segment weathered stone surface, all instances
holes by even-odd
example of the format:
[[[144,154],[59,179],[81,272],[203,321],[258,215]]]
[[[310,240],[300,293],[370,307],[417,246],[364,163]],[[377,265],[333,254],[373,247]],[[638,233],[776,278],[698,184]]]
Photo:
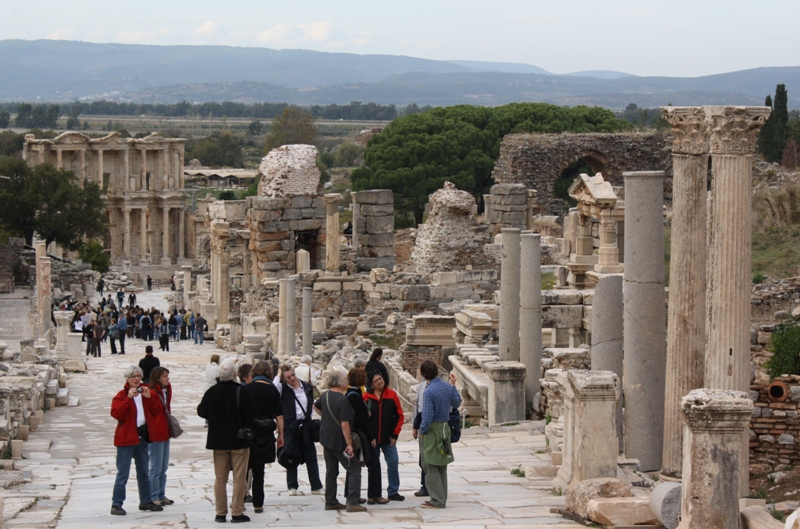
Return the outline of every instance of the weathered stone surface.
[[[793,529],[800,526],[795,520],[794,524],[787,523],[786,525],[775,519],[767,509],[766,506],[750,506],[740,510],[740,515],[741,529],[782,529],[786,527]]]
[[[259,183],[259,195],[267,197],[288,197],[300,195],[318,195],[320,172],[316,165],[316,158],[318,154],[316,147],[309,145],[285,145],[272,150],[262,160],[259,170],[264,177]]]
[[[600,498],[590,500],[587,504],[587,512],[588,518],[597,523],[603,525],[631,525],[656,524],[656,519],[650,511],[648,498],[632,497],[624,497],[620,498]]]
[[[681,513],[682,487],[680,483],[675,482],[661,481],[656,486],[650,496],[650,509],[658,521],[668,529],[675,529],[678,527]]]
[[[583,305],[542,305],[542,327],[565,329],[570,328],[581,328],[583,320]]]
[[[369,190],[367,191],[359,191],[355,193],[357,202],[359,205],[364,204],[376,205],[377,204],[393,204],[393,194],[391,190]]]
[[[596,478],[574,483],[568,487],[566,493],[566,502],[565,506],[567,510],[588,519],[588,505],[590,500],[601,498],[614,498],[631,497],[632,493],[632,487],[630,483],[624,482],[615,478]]]

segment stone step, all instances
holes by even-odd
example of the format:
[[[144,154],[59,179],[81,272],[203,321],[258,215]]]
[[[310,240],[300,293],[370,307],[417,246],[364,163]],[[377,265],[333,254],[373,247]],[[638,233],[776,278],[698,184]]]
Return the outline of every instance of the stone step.
[[[60,388],[57,393],[56,400],[56,405],[60,406],[64,406],[68,405],[69,401],[69,389],[65,388]]]
[[[67,406],[72,407],[79,406],[82,400],[78,397],[69,397]]]

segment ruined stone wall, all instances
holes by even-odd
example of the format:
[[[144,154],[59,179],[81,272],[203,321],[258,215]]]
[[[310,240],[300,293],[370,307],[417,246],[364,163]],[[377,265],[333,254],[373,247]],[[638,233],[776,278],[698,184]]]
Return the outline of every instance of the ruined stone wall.
[[[800,461],[800,453],[797,449],[797,444],[800,440],[800,418],[798,412],[800,401],[800,376],[792,375],[774,379],[771,385],[751,385],[751,396],[756,403],[750,425],[750,463],[751,473],[758,474],[784,469],[789,465],[796,466]]]
[[[378,268],[393,269],[395,262],[394,237],[394,202],[392,190],[370,190],[352,193],[353,199],[353,205],[354,233],[353,238],[356,249],[356,269],[366,271]]]
[[[425,222],[418,230],[414,248],[411,255],[411,260],[417,273],[427,274],[437,271],[465,270],[469,266],[476,270],[494,267],[494,260],[485,254],[483,246],[491,241],[486,225],[478,223],[474,217],[477,207],[474,197],[468,192],[458,190],[451,182],[446,182],[444,187],[431,195],[429,203],[429,213]]]
[[[489,231],[493,234],[500,233],[503,228],[510,228],[527,229],[530,214],[528,204],[528,189],[524,184],[503,183],[492,186],[490,195],[485,195],[486,205],[485,216],[491,227]]]
[[[520,183],[537,191],[538,203],[544,212],[548,212],[561,201],[554,198],[554,187],[562,172],[571,164],[582,159],[590,165],[594,173],[602,172],[605,178],[614,185],[622,185],[622,171],[666,170],[665,191],[667,198],[671,197],[671,150],[670,139],[659,133],[612,133],[608,134],[592,133],[588,134],[512,134],[505,137],[501,145],[500,154],[491,176],[496,183]]]
[[[317,149],[311,145],[284,145],[269,152],[267,156],[262,159],[259,170],[263,176],[258,185],[260,196],[276,198],[319,194],[320,170],[316,167]]]

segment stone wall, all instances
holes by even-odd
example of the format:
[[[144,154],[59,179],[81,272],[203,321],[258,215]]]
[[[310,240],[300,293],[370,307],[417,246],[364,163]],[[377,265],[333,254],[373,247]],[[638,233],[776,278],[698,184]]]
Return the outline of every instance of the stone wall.
[[[800,376],[792,375],[774,379],[770,385],[751,385],[751,396],[756,404],[750,424],[750,463],[751,473],[759,474],[780,470],[786,470],[788,466],[797,466],[800,462],[800,451],[796,448],[800,440],[800,419],[797,414],[800,403]]]
[[[393,269],[395,262],[394,237],[394,209],[393,194],[391,190],[370,190],[352,193],[353,203],[353,244],[356,249],[356,266],[358,270],[370,270],[374,268],[380,268]]]
[[[528,228],[528,224],[531,219],[528,203],[528,190],[525,184],[501,183],[491,187],[490,195],[485,195],[486,205],[486,217],[491,226],[491,234],[498,234],[505,228],[516,228],[524,230]]]
[[[262,159],[259,170],[263,176],[258,185],[260,196],[275,198],[308,195],[316,195],[320,193],[319,186],[320,172],[316,165],[317,149],[311,145],[285,145],[270,151],[267,156]]]
[[[493,179],[497,184],[520,183],[537,191],[537,201],[543,212],[560,209],[560,199],[554,199],[554,185],[564,170],[571,164],[582,159],[590,165],[593,172],[602,172],[605,178],[614,185],[622,185],[622,172],[641,170],[666,170],[665,189],[666,196],[671,198],[671,144],[669,138],[657,133],[618,133],[606,134],[592,133],[588,134],[513,134],[505,136],[501,145],[500,154],[492,174]]]
[[[443,188],[433,193],[430,198],[428,216],[425,222],[418,230],[414,248],[411,255],[411,260],[417,273],[430,273],[438,271],[464,270],[468,267],[475,269],[484,269],[495,265],[494,260],[485,254],[483,246],[490,242],[490,235],[487,231],[487,226],[477,222],[474,215],[477,209],[474,197],[468,192],[458,190],[451,182],[446,182]]]

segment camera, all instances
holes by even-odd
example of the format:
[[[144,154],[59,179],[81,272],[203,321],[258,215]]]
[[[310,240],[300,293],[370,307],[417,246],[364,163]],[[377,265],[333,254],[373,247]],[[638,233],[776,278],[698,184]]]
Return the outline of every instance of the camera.
[[[137,393],[141,393],[143,392],[143,388],[141,387],[137,387],[136,389]]]

